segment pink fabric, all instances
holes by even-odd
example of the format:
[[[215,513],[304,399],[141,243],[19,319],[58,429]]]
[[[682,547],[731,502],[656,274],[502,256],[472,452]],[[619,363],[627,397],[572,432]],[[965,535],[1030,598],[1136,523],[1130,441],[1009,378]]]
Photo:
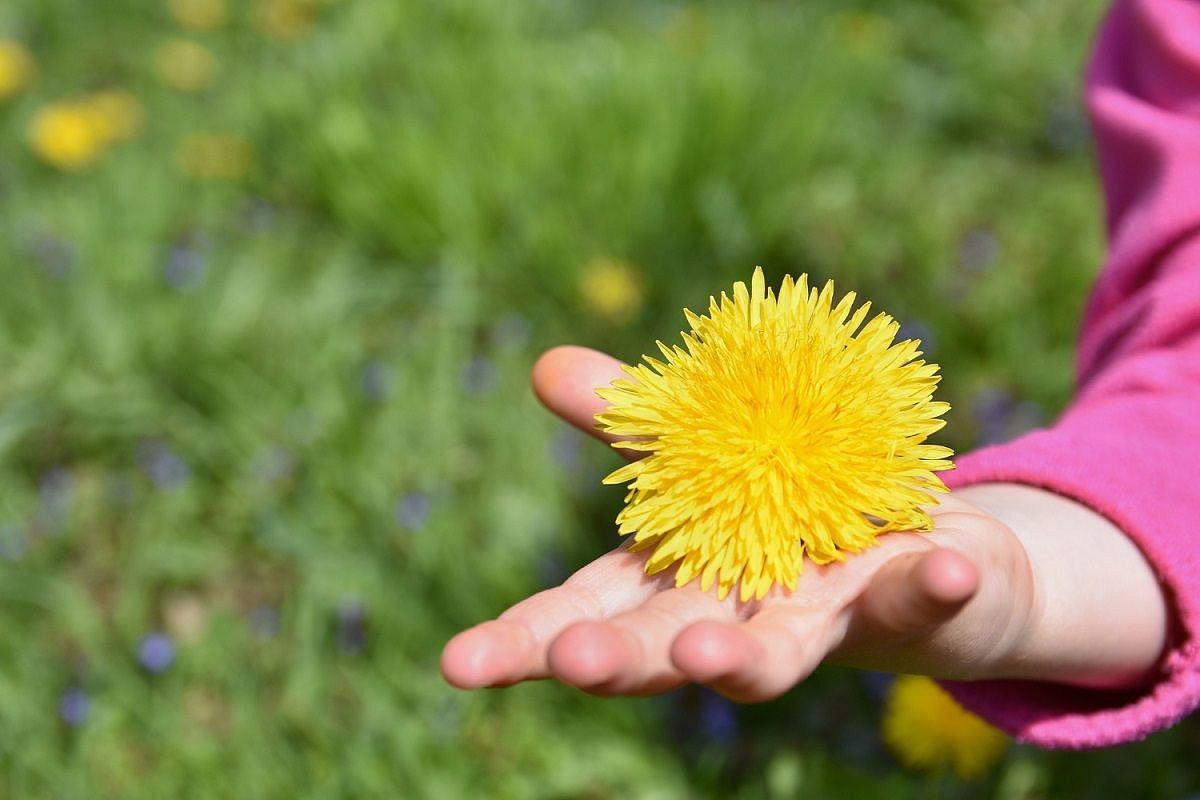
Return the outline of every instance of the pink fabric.
[[[1097,137],[1111,248],[1085,314],[1078,361],[1080,390],[1074,403],[1052,427],[962,457],[947,481],[952,487],[987,481],[1013,481],[1045,487],[1086,504],[1113,520],[1139,545],[1155,569],[1173,605],[1177,629],[1160,679],[1145,691],[1120,693],[1077,689],[1046,683],[1007,681],[943,684],[964,704],[1021,740],[1043,747],[1094,748],[1135,740],[1176,722],[1200,705],[1200,0],[1118,0],[1105,22],[1087,77],[1087,102]]]

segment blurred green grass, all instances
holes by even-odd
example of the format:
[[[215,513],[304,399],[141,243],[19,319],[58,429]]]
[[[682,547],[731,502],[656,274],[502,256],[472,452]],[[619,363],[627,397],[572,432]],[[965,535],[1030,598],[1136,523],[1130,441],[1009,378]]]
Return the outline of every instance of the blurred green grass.
[[[442,685],[436,662],[443,641],[609,548],[619,494],[598,487],[612,454],[585,445],[535,406],[526,372],[541,348],[569,340],[632,358],[682,326],[681,312],[762,264],[772,278],[803,272],[861,291],[928,341],[954,410],[943,440],[961,450],[1046,421],[1070,398],[1072,343],[1083,301],[1102,254],[1099,207],[1077,87],[1098,1],[714,3],[449,0],[441,3],[348,1],[303,6],[296,37],[264,37],[251,4],[231,3],[227,22],[212,32],[182,32],[163,4],[139,1],[8,0],[0,10],[0,34],[24,42],[38,62],[34,84],[0,106],[0,783],[9,797],[476,797],[522,798],[831,797],[1179,797],[1200,787],[1194,724],[1105,754],[1045,754],[1019,748],[981,785],[902,773],[878,744],[876,701],[855,674],[826,670],[776,704],[733,710],[692,689],[663,698],[601,701],[548,683],[465,695]],[[26,140],[31,118],[44,104],[112,87],[133,92],[143,107],[142,133],[81,172],[63,173],[39,161]],[[596,258],[629,262],[645,283],[645,301],[623,322],[588,313],[579,281]],[[246,174],[206,181],[179,172],[179,142],[202,131],[239,136],[254,154]],[[174,92],[155,77],[155,48],[179,35],[201,43],[216,56],[216,82],[197,95]],[[172,636],[174,660],[157,673],[138,654],[144,636],[160,629]]]

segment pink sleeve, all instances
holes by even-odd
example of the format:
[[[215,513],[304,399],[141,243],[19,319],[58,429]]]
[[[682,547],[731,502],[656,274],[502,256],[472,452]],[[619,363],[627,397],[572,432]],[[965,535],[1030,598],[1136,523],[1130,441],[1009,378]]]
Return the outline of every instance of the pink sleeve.
[[[965,705],[1025,742],[1044,747],[1095,747],[1136,740],[1176,722],[1200,705],[1200,0],[1118,0],[1104,24],[1087,79],[1087,101],[1095,129],[1107,206],[1110,253],[1086,311],[1079,350],[1079,391],[1076,401],[1052,427],[962,457],[947,481],[952,487],[987,481],[1012,481],[1044,487],[1087,504],[1117,524],[1139,545],[1157,573],[1174,608],[1175,631],[1160,679],[1146,690],[1120,693],[1078,689],[1047,683],[1004,681],[943,684]]]

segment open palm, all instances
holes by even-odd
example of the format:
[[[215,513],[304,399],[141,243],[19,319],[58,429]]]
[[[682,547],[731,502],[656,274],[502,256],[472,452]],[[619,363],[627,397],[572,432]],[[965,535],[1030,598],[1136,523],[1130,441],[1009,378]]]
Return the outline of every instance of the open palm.
[[[457,634],[444,648],[441,667],[448,682],[463,688],[510,685],[525,680],[552,677],[595,694],[644,694],[665,691],[690,681],[708,684],[725,695],[741,701],[764,701],[786,692],[826,659],[858,666],[939,674],[945,677],[982,677],[1003,673],[1019,652],[1035,600],[1025,550],[1005,524],[952,495],[931,511],[936,526],[930,534],[892,533],[881,537],[875,547],[825,567],[807,564],[794,593],[776,585],[762,601],[717,600],[715,590],[701,591],[696,581],[675,589],[672,569],[649,577],[643,572],[647,552],[631,553],[623,545],[593,561],[560,585],[527,598],[494,619]],[[619,362],[598,352],[563,346],[544,355],[533,371],[534,390],[552,411],[595,436],[593,417],[605,405],[593,391],[621,375]]]

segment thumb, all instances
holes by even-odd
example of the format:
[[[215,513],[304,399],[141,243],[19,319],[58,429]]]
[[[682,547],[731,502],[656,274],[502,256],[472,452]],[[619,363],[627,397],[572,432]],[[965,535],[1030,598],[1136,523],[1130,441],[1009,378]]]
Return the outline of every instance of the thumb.
[[[953,617],[966,605],[979,589],[980,573],[974,562],[957,550],[937,547],[924,551],[906,553],[890,560],[878,571],[854,605],[854,618],[846,639],[859,639],[861,634],[876,637],[907,639],[921,634]]]
[[[595,394],[596,389],[606,386],[616,379],[626,377],[621,369],[622,363],[611,356],[588,348],[567,345],[553,348],[542,355],[532,369],[532,384],[535,394],[548,409],[575,427],[606,442],[618,441],[621,437],[606,435],[597,429],[594,415],[608,407],[608,403]]]

